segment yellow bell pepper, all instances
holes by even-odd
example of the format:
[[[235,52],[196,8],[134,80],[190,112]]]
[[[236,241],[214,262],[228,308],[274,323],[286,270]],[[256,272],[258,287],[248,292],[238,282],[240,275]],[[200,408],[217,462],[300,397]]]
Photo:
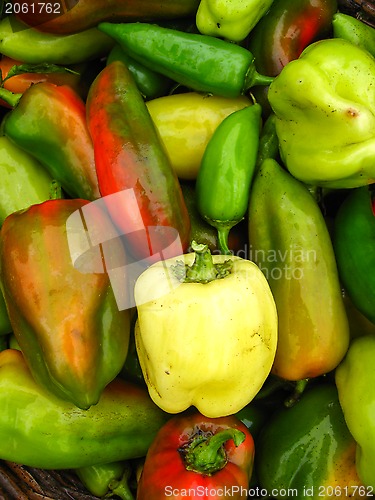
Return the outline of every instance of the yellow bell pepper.
[[[260,269],[251,261],[232,255],[211,255],[206,245],[192,243],[194,252],[156,263],[142,273],[135,284],[135,297],[138,313],[135,337],[138,356],[151,399],[164,411],[176,414],[194,405],[204,416],[213,418],[230,415],[242,409],[255,397],[270,372],[275,355],[277,340],[277,315],[275,303],[267,281]]]
[[[163,142],[170,159],[172,167],[180,179],[187,180],[192,180],[196,179],[205,148],[217,127],[227,116],[233,112],[244,108],[253,104],[249,97],[243,96],[235,98],[229,98],[192,92],[165,96],[151,100],[145,103]]]

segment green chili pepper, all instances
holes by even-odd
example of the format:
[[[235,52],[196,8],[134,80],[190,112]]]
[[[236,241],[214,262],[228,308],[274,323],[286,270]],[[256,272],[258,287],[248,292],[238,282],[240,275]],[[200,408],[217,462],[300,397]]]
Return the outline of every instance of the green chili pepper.
[[[114,496],[121,498],[123,500],[134,500],[134,497],[129,487],[128,483],[131,473],[131,467],[129,461],[120,461],[104,464],[100,464],[82,467],[74,470],[75,472],[86,488],[95,496],[100,497],[110,498]]]
[[[278,161],[279,155],[279,142],[276,130],[276,117],[274,113],[271,113],[266,120],[262,128],[261,134],[259,140],[258,154],[257,161],[257,166],[259,167],[265,159],[270,158]]]
[[[222,121],[213,134],[205,150],[197,178],[196,185],[197,207],[203,218],[218,230],[219,248],[224,255],[230,253],[228,246],[228,235],[231,228],[242,220],[247,210],[251,183],[256,165],[261,125],[261,107],[258,103],[231,114]]]
[[[150,445],[162,425],[169,420],[169,416],[160,410],[150,399],[145,389],[119,379],[114,380],[104,390],[98,403],[87,410],[81,410],[74,405],[57,397],[35,382],[20,350],[8,349],[0,352],[0,408],[0,458],[32,467],[47,469],[68,469],[132,459],[145,456]]]
[[[67,65],[79,63],[97,59],[105,55],[110,51],[114,44],[113,39],[101,32],[95,27],[78,33],[67,35],[60,35],[38,31],[36,28],[29,27],[14,16],[9,16],[0,21],[0,53],[11,58],[27,63],[50,63]]]
[[[333,36],[336,38],[343,38],[358,46],[365,49],[375,56],[375,28],[349,15],[339,12],[333,16],[332,24],[333,30]]]
[[[184,32],[146,23],[124,23],[120,24],[100,23],[97,28],[115,39],[132,57],[151,69],[161,73],[181,84],[194,90],[207,92],[228,97],[235,97],[246,92],[250,88],[255,85],[269,85],[274,78],[261,75],[256,71],[253,54],[245,48],[221,39],[205,35]]]

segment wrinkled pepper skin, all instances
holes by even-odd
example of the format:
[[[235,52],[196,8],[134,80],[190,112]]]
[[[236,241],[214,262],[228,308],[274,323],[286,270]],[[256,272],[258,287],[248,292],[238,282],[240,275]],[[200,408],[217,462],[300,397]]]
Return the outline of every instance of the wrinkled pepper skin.
[[[193,33],[189,33],[156,25],[139,23],[99,23],[98,28],[113,38],[127,52],[135,59],[151,69],[164,75],[192,90],[210,93],[227,97],[236,97],[247,92],[253,85],[269,85],[273,79],[259,74],[256,70],[252,53],[242,46],[214,37]]]
[[[375,28],[352,16],[338,11],[333,17],[332,23],[333,31],[333,36],[337,38],[342,38],[347,40],[354,44],[359,46],[367,50],[375,57]]]
[[[58,35],[50,33],[44,33],[34,28],[30,28],[13,16],[8,16],[0,21],[0,53],[9,57],[20,60],[26,63],[36,64],[41,63],[51,63],[63,65],[68,65],[90,61],[105,56],[111,49],[114,45],[113,40],[95,27],[75,34],[67,35]]]
[[[177,416],[169,420],[160,430],[148,451],[140,479],[137,492],[137,500],[161,500],[167,497],[178,499],[189,497],[195,500],[199,498],[214,500],[228,497],[225,493],[229,491],[230,498],[241,499],[241,491],[248,489],[254,461],[254,444],[253,439],[246,427],[234,415],[217,419],[210,419],[196,412],[187,415]]]
[[[84,409],[96,404],[104,388],[120,371],[127,356],[130,329],[129,310],[119,311],[107,274],[93,271],[83,272],[74,268],[68,242],[66,221],[71,214],[85,206],[88,202],[84,200],[66,200],[56,199],[32,206],[27,210],[13,213],[4,222],[0,235],[1,282],[10,320],[17,340],[36,381],[58,396]],[[110,220],[98,211],[97,220],[100,227],[111,224]],[[122,246],[115,249],[121,256]]]
[[[252,101],[246,96],[240,96],[236,98],[228,98],[195,92],[187,92],[183,93],[167,95],[147,102],[147,107],[166,149],[173,168],[180,179],[187,180],[195,180],[197,176],[205,149],[217,126],[231,113],[251,105]]]
[[[245,2],[241,0],[201,0],[196,16],[196,24],[201,34],[219,37],[235,42],[240,42],[244,40],[272,5],[274,0],[251,0]]]
[[[90,201],[100,197],[95,167],[94,150],[86,122],[86,111],[84,102],[72,88],[66,85],[59,86],[48,82],[42,82],[31,86],[28,90],[23,93],[18,103],[6,117],[3,124],[4,134],[9,138],[19,147],[36,158],[61,185],[64,191],[72,198],[82,198]]]
[[[204,245],[193,245],[194,252],[155,263],[139,276],[134,290],[138,313],[135,335],[138,356],[151,399],[168,413],[178,413],[194,405],[203,415],[214,418],[232,414],[240,410],[253,399],[269,374],[274,358],[277,340],[277,320],[275,304],[266,280],[257,266],[248,260],[230,255],[210,255]]]
[[[330,236],[322,213],[317,203],[306,187],[294,178],[273,159],[266,159],[262,164],[253,182],[248,212],[249,224],[250,259],[254,260],[266,276],[274,297],[278,312],[278,345],[272,373],[284,379],[296,381],[302,379],[319,376],[333,370],[343,358],[347,350],[349,341],[349,326],[343,301],[336,263]]]
[[[373,90],[375,86],[375,59],[366,51],[344,39],[333,38],[319,41],[308,46],[298,59],[287,64],[269,87],[268,98],[272,108],[277,117],[276,128],[280,144],[280,152],[282,160],[293,176],[307,184],[336,189],[358,187],[375,182],[375,165],[373,160],[375,152],[375,99]]]
[[[257,70],[266,75],[277,76],[285,65],[291,61],[297,59],[305,48],[316,40],[328,37],[332,29],[332,19],[337,10],[337,0],[293,0],[274,0],[268,12],[259,22],[250,34],[248,45],[255,58]]]
[[[256,460],[255,465],[260,487],[274,492],[276,499],[285,498],[285,489],[299,492],[296,498],[308,497],[314,500],[336,498],[363,498],[363,486],[357,474],[355,463],[355,454],[356,444],[347,427],[338,397],[337,390],[334,384],[330,383],[325,385],[320,384],[307,390],[296,404],[290,408],[281,408],[267,422],[262,429],[256,444]]]
[[[145,456],[149,447],[157,432],[169,417],[153,404],[145,390],[131,383],[116,379],[105,388],[98,403],[87,410],[82,410],[48,392],[34,380],[28,368],[21,351],[9,349],[0,353],[0,405],[3,410],[0,414],[0,458],[33,467],[45,469],[68,469],[118,461]]]
[[[30,8],[24,7],[17,17],[31,26],[36,26],[39,30],[54,33],[75,33],[94,26],[103,21],[120,22],[141,21],[139,20],[157,21],[195,16],[200,0],[182,0],[177,2],[173,0],[132,0],[109,0],[105,2],[101,0],[73,0],[68,2],[61,0],[54,2],[54,9],[38,9],[37,5],[33,10],[34,0],[25,0],[24,5]]]
[[[356,455],[356,463],[358,474],[364,485],[368,488],[368,492],[374,494],[375,490],[375,475],[374,471],[375,443],[374,437],[375,431],[373,411],[374,403],[374,397],[371,389],[375,382],[373,366],[375,351],[375,337],[367,335],[353,340],[351,344],[346,357],[336,370],[335,377],[340,402],[348,428],[357,444]]]
[[[335,220],[333,241],[340,278],[346,291],[354,304],[371,322],[375,323],[375,277],[373,271],[375,264],[374,246],[375,242],[375,216],[373,208],[374,193],[366,187],[362,187],[350,191],[347,197],[339,208]]]
[[[228,247],[228,239],[230,230],[243,219],[248,208],[249,194],[257,160],[261,123],[262,107],[256,103],[250,106],[232,113],[223,120],[214,132],[205,150],[197,177],[196,184],[197,207],[202,217],[218,231],[219,248],[223,254],[228,254],[232,251]]]
[[[128,68],[120,61],[114,61],[100,72],[90,89],[87,101],[87,120],[94,147],[96,167],[100,192],[103,197],[127,190],[132,190],[137,207],[124,204],[108,207],[113,220],[129,238],[131,250],[137,259],[146,259],[165,251],[171,257],[186,249],[189,243],[190,221],[178,179],[170,164],[169,159],[163,147],[144,101]],[[153,234],[151,244],[143,239],[145,233],[151,227],[158,227],[158,232]],[[179,244],[172,242],[176,237],[178,233]],[[134,215],[135,209],[140,214],[138,218]]]

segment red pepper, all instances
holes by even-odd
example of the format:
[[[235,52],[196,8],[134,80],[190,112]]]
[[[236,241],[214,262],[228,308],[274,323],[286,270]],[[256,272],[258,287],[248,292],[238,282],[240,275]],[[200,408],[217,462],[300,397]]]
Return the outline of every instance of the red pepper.
[[[245,498],[248,490],[253,467],[254,453],[254,441],[246,426],[234,416],[215,418],[208,418],[197,412],[192,414],[178,415],[169,420],[159,431],[148,451],[137,491],[137,500],[160,500],[169,497],[175,499],[185,498],[196,499]]]
[[[94,147],[95,160],[100,192],[107,206],[113,220],[127,238],[131,252],[138,260],[145,259],[162,254],[164,258],[176,256],[189,248],[190,220],[177,175],[173,170],[166,152],[160,141],[157,131],[141,94],[128,68],[121,61],[115,61],[103,69],[95,79],[89,91],[87,102],[87,120]]]

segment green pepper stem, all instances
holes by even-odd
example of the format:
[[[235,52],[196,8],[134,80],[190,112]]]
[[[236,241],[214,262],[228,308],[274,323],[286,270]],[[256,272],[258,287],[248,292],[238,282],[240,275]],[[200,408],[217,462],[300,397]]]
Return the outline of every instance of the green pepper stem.
[[[274,77],[263,75],[257,72],[254,63],[249,67],[249,68],[247,73],[245,77],[244,92],[255,86],[266,86],[270,85],[273,81],[275,77]]]
[[[228,227],[229,226],[219,226],[218,228],[217,226],[218,236],[218,243],[221,254],[226,255],[230,255],[233,253],[229,250],[228,243],[228,239],[230,230],[232,226]]]
[[[223,444],[232,438],[236,447],[240,445],[245,439],[245,434],[240,430],[232,428],[228,428],[217,433],[211,436],[199,436],[190,443],[185,451],[184,457],[186,469],[198,473],[206,475],[211,475],[224,468],[228,460]]]
[[[23,94],[21,93],[14,93],[2,87],[0,87],[0,98],[13,108],[16,107]]]
[[[293,393],[284,401],[284,406],[288,407],[286,408],[290,408],[293,406],[298,402],[306,388],[308,384],[309,380],[309,378],[305,378],[307,379],[303,379],[296,381]]]
[[[131,491],[128,484],[128,479],[127,477],[123,477],[120,481],[114,481],[109,484],[110,491],[111,497],[114,495],[122,499],[123,500],[134,500],[134,496]]]

